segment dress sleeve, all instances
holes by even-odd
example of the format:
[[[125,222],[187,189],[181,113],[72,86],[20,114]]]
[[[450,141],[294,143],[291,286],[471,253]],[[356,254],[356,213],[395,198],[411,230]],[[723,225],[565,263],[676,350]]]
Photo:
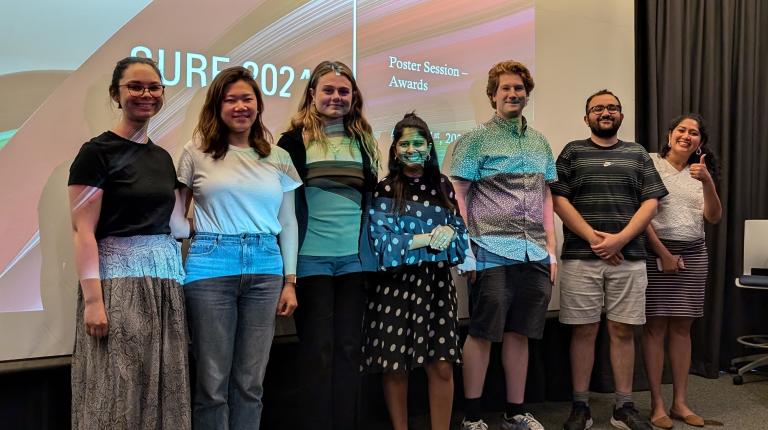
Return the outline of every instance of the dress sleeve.
[[[546,138],[544,139],[546,154],[545,179],[546,183],[550,184],[555,182],[558,178],[557,173],[557,169],[555,161],[553,155],[552,151],[551,146]]]
[[[571,158],[573,153],[571,145],[569,143],[563,150],[558,157],[556,163],[557,181],[551,184],[550,188],[553,195],[561,196],[570,200],[572,193],[572,189],[570,181],[571,177]]]
[[[480,142],[474,142],[471,132],[462,136],[457,142],[451,158],[450,175],[460,180],[471,181],[476,181],[481,178],[480,169],[480,156],[479,152]]]
[[[455,192],[450,181],[445,177],[441,177],[441,187],[453,206],[453,210],[447,212],[447,225],[453,228],[456,233],[450,245],[445,251],[447,254],[447,260],[450,265],[457,265],[463,263],[465,259],[468,245],[468,234],[466,226],[458,208],[458,204],[455,196]]]
[[[278,147],[274,147],[273,150],[278,152],[277,163],[278,170],[280,171],[280,181],[283,191],[286,192],[294,190],[303,184],[290,156],[283,148]]]
[[[189,147],[189,142],[182,150],[182,152],[178,162],[177,170],[177,180],[191,189],[193,185],[194,163]]]
[[[413,239],[413,234],[405,232],[399,225],[399,216],[394,213],[393,201],[390,193],[385,192],[385,186],[383,181],[377,186],[373,203],[369,213],[371,214],[370,230],[379,270],[385,270],[409,263],[409,249]]]
[[[665,197],[668,193],[668,191],[664,184],[654,163],[649,154],[646,153],[644,148],[642,148],[643,162],[641,201],[643,201],[654,198],[659,199]]]
[[[68,185],[84,185],[91,186],[103,189],[108,177],[108,164],[105,156],[94,143],[86,142],[82,147],[70,167],[70,172],[68,181]]]

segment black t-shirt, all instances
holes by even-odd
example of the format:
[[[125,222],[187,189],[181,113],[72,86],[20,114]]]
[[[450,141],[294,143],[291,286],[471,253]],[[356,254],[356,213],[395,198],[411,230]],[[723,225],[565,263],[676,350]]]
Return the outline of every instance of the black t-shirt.
[[[645,200],[652,199],[659,199],[667,195],[667,191],[647,151],[638,143],[619,141],[611,147],[602,147],[587,139],[571,142],[566,145],[556,161],[558,181],[551,185],[551,191],[555,195],[567,198],[588,224],[594,229],[609,233],[618,233],[626,226]],[[565,226],[562,259],[595,259],[599,258],[591,249],[589,244]],[[626,244],[621,251],[626,260],[645,260],[645,236],[643,232]]]
[[[70,168],[69,185],[86,185],[103,189],[103,194],[100,214],[95,234],[96,240],[109,236],[123,236],[165,234],[170,234],[169,220],[175,203],[174,189],[178,186],[172,159],[167,151],[151,142],[140,144],[121,137],[110,130],[84,143]]]

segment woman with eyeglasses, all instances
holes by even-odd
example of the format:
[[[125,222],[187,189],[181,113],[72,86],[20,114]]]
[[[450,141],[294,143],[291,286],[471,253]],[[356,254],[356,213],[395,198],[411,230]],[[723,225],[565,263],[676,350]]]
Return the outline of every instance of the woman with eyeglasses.
[[[304,401],[303,428],[344,430],[357,428],[357,420],[360,379],[359,371],[362,337],[362,322],[365,304],[365,271],[376,271],[376,266],[367,230],[368,212],[372,194],[377,182],[378,151],[371,127],[363,114],[363,99],[351,70],[341,62],[324,61],[313,69],[297,113],[293,118],[289,129],[277,143],[288,152],[304,184],[296,191],[296,210],[301,240],[297,271],[297,295],[300,305],[296,311],[295,320],[300,346]]]
[[[373,279],[364,325],[365,337],[362,369],[367,372],[383,374],[384,395],[394,430],[408,430],[407,396],[409,371],[423,366],[428,379],[431,429],[449,430],[453,397],[453,364],[459,362],[461,355],[459,343],[457,298],[450,267],[463,262],[468,244],[467,230],[461,217],[450,180],[440,173],[432,136],[426,123],[412,112],[395,125],[389,155],[389,174],[377,185],[372,208],[371,233],[379,265],[379,272]]]
[[[190,416],[187,338],[180,245],[173,237],[188,237],[189,229],[178,192],[175,170],[170,155],[148,138],[149,121],[162,108],[164,91],[159,70],[153,61],[145,58],[129,57],[118,61],[113,72],[108,94],[122,112],[119,122],[111,129],[85,143],[72,164],[68,181],[76,263],[79,279],[76,337],[72,360],[72,429],[190,429]]]
[[[668,129],[668,141],[658,154],[650,155],[669,194],[659,202],[658,213],[646,230],[650,251],[647,258],[646,321],[643,338],[643,349],[651,395],[651,421],[656,427],[668,429],[674,428],[671,418],[683,420],[687,424],[700,427],[704,425],[704,420],[693,412],[687,402],[687,384],[691,361],[691,348],[690,329],[695,319],[703,316],[705,292],[708,270],[708,256],[705,241],[705,223],[717,224],[722,216],[722,207],[716,189],[716,160],[708,144],[708,133],[703,117],[698,114],[686,114],[673,119]],[[673,382],[673,398],[671,408],[666,412],[661,387],[665,350],[665,338],[667,338]]]
[[[250,72],[242,67],[231,67],[220,72],[209,86],[192,142],[186,143],[179,161],[178,178],[184,185],[181,194],[187,208],[193,196],[195,228],[186,262],[185,292],[196,377],[193,411],[193,424],[196,429],[258,429],[260,424],[264,378],[275,328],[275,315],[290,316],[295,308],[296,258],[298,240],[294,206],[294,191],[301,183],[288,155],[283,149],[271,146],[271,135],[262,122],[264,107],[262,93]]]

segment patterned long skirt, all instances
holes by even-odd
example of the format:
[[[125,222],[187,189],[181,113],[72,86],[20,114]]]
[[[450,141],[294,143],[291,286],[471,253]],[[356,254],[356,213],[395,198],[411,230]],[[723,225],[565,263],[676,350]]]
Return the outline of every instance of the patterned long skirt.
[[[108,237],[98,242],[101,283],[108,322],[108,335],[99,339],[86,334],[84,323],[84,302],[81,290],[78,295],[76,338],[72,360],[72,429],[191,429],[190,398],[187,353],[187,330],[182,286],[183,274],[179,244],[166,234],[128,237]]]

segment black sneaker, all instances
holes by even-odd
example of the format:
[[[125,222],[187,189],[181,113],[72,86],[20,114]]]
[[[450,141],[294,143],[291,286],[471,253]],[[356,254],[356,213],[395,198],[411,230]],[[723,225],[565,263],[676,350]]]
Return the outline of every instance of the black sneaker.
[[[586,430],[591,428],[593,424],[590,407],[585,402],[573,402],[572,409],[570,415],[562,428],[565,430]]]
[[[610,421],[615,428],[626,430],[653,430],[649,420],[647,418],[641,417],[638,410],[634,406],[633,402],[627,402],[622,407],[614,409],[613,415]]]

